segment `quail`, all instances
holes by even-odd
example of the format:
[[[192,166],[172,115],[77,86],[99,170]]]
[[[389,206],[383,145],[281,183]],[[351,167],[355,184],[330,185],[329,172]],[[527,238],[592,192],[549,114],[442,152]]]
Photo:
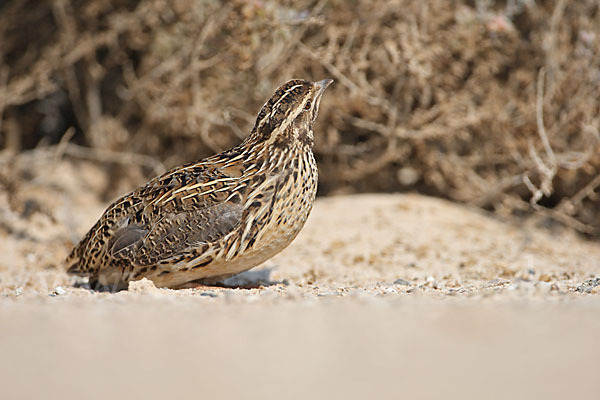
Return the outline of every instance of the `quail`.
[[[204,284],[212,284],[259,265],[284,249],[292,242],[304,225],[312,209],[316,194],[318,177],[317,167],[313,152],[313,125],[317,117],[322,95],[333,80],[327,79],[316,82],[294,79],[279,87],[261,109],[251,132],[241,144],[219,154],[172,169],[112,203],[67,258],[68,273],[88,277],[92,286],[118,290],[127,287],[129,281],[147,278],[158,287],[177,287],[192,281]]]

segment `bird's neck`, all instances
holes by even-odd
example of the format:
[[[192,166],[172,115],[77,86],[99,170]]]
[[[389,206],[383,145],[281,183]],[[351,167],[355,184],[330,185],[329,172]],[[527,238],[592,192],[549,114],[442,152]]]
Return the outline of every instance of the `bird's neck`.
[[[295,131],[291,127],[283,131],[274,131],[267,135],[254,131],[245,139],[241,146],[254,150],[258,153],[265,151],[280,152],[295,152],[312,151],[313,145],[313,134],[312,127],[307,128],[300,131]]]

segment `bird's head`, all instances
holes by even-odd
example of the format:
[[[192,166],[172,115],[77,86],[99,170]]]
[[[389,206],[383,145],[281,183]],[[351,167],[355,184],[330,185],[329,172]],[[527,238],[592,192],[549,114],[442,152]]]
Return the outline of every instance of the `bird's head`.
[[[321,98],[325,90],[334,80],[329,79],[313,82],[297,79],[289,81],[277,89],[268,101],[263,106],[258,116],[252,132],[253,139],[263,141],[278,146],[284,147],[296,144],[312,146],[314,140],[312,126],[317,117]]]

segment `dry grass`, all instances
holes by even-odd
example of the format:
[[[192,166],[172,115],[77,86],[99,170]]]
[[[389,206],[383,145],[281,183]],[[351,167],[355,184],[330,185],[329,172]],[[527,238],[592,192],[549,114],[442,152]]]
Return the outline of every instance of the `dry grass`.
[[[448,2],[443,0],[378,2],[333,0],[284,2],[262,1],[148,1],[62,0],[42,2],[24,0],[0,5],[0,125],[3,167],[1,182],[8,191],[16,178],[7,165],[32,148],[47,149],[56,157],[83,157],[114,165],[112,175],[138,182],[170,166],[209,155],[239,142],[250,129],[259,107],[277,85],[295,76],[311,79],[334,78],[336,83],[324,102],[319,120],[316,148],[321,174],[321,193],[414,190],[495,210],[502,215],[531,212],[562,222],[583,233],[600,236],[599,178],[600,160],[600,9],[597,1],[541,1],[525,0]]]

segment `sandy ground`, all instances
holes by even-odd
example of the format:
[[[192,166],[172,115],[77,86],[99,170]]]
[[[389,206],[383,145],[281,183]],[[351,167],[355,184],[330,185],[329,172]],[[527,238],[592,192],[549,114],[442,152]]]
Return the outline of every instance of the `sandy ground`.
[[[181,397],[252,398],[400,398],[553,398],[598,396],[600,317],[600,245],[582,240],[568,231],[548,231],[530,222],[517,225],[445,201],[414,195],[367,195],[319,199],[305,229],[286,251],[254,270],[225,282],[227,287],[179,290],[157,289],[148,280],[131,284],[129,290],[110,295],[74,287],[61,262],[75,239],[84,234],[108,203],[98,198],[108,179],[94,164],[59,161],[46,168],[35,168],[10,191],[0,192],[0,398],[32,398]]]

